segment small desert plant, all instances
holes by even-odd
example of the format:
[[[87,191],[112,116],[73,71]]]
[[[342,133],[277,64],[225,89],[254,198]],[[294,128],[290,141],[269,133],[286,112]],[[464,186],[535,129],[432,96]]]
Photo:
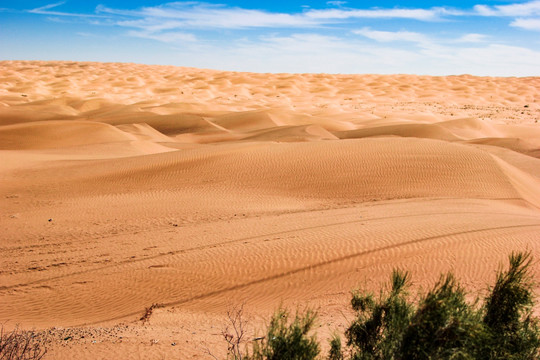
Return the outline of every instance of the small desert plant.
[[[290,314],[287,310],[280,308],[274,313],[266,330],[266,334],[250,341],[246,340],[246,333],[247,321],[244,317],[243,306],[233,308],[227,312],[228,324],[222,332],[224,338],[228,345],[227,360],[278,360],[282,359],[299,360],[315,360],[319,352],[319,345],[314,335],[310,335],[316,320],[316,315],[312,310],[307,310],[303,313],[297,312],[291,321]],[[206,353],[217,359],[207,348]],[[240,347],[244,344],[244,352]]]
[[[534,304],[534,298],[532,290],[534,285],[530,271],[532,258],[530,253],[512,253],[509,258],[509,267],[507,271],[499,270],[495,285],[491,290],[485,301],[483,321],[488,332],[488,338],[484,345],[483,356],[493,359],[538,359],[540,347],[540,333],[538,319],[532,317],[532,308]]]
[[[338,334],[334,334],[334,335],[330,341],[330,352],[329,350],[328,360],[344,360],[344,358],[342,348],[342,344],[340,336]]]
[[[409,274],[395,269],[392,274],[391,288],[386,295],[383,291],[377,300],[372,293],[365,294],[358,292],[353,293],[351,303],[352,307],[357,313],[357,317],[351,324],[346,333],[348,346],[352,347],[354,359],[391,359],[401,345],[403,332],[409,324],[413,309],[407,298],[407,289],[410,279]]]
[[[316,315],[313,311],[307,310],[303,313],[297,312],[292,320],[289,321],[290,315],[287,310],[280,308],[272,317],[266,332],[266,336],[259,341],[254,342],[252,348],[252,353],[245,359],[260,360],[279,360],[283,359],[296,360],[307,360],[316,359],[320,351],[318,343],[314,335],[310,335],[315,323]]]
[[[245,358],[242,353],[241,344],[245,342],[247,321],[244,316],[243,303],[241,306],[233,308],[227,311],[227,315],[229,323],[222,332],[223,337],[228,344],[227,359],[234,360],[241,360]]]
[[[451,273],[441,277],[437,284],[421,300],[403,334],[401,345],[397,353],[399,358],[416,359],[474,359],[478,348],[477,343],[484,333],[481,315],[476,307],[466,302],[464,289],[459,285]]]
[[[43,358],[47,351],[42,339],[36,337],[36,334],[32,331],[22,331],[17,328],[11,331],[5,331],[3,325],[0,329],[0,360],[39,360]]]

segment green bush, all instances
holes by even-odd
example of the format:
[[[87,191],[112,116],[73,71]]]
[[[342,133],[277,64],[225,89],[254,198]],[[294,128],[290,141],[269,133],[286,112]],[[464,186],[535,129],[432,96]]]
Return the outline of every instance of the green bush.
[[[475,359],[476,342],[483,337],[483,328],[478,310],[466,302],[464,292],[451,273],[442,277],[432,290],[421,300],[412,317],[410,322],[402,334],[401,346],[398,350],[397,354],[400,358],[417,359]]]
[[[395,352],[399,349],[403,332],[409,323],[413,310],[412,306],[407,300],[407,287],[411,278],[408,273],[395,270],[392,275],[391,288],[388,294],[381,293],[378,300],[370,293],[354,292],[351,302],[352,307],[357,313],[357,317],[346,332],[348,346],[352,347],[354,359],[390,359]]]
[[[344,356],[343,355],[341,339],[339,335],[335,333],[333,337],[330,341],[330,352],[329,350],[328,360],[344,360]]]
[[[533,317],[534,298],[533,291],[534,285],[531,270],[531,253],[512,253],[509,257],[509,269],[498,271],[495,284],[483,301],[467,302],[465,291],[452,274],[443,275],[432,289],[414,302],[409,295],[410,273],[393,270],[389,287],[377,296],[368,292],[354,292],[350,304],[357,315],[345,332],[347,347],[343,349],[340,337],[336,333],[330,342],[329,360],[351,359],[356,360],[420,360],[437,359],[540,360],[540,333],[539,320]],[[315,321],[315,314],[310,311],[297,315],[289,322],[289,313],[281,308],[272,317],[265,336],[252,343],[252,352],[247,351],[243,359],[264,360],[301,360],[316,359],[320,351],[315,336],[310,334]]]
[[[318,342],[313,335],[309,335],[314,325],[316,317],[315,313],[309,310],[302,314],[297,312],[291,322],[289,320],[290,315],[285,309],[279,309],[273,316],[267,329],[265,337],[260,340],[253,343],[252,353],[247,355],[244,359],[261,360],[281,360],[285,359],[296,360],[309,360],[316,359],[320,351]]]
[[[530,268],[532,259],[530,253],[512,253],[509,258],[509,269],[505,272],[499,271],[495,285],[485,300],[483,323],[487,327],[488,337],[483,354],[486,358],[497,359],[538,359],[540,346],[538,319],[532,317],[532,310],[534,303],[534,297],[532,292],[533,284]]]
[[[532,317],[533,297],[533,283],[530,271],[531,259],[530,253],[512,253],[509,258],[509,266],[507,270],[498,272],[496,282],[482,305],[477,301],[470,303],[466,301],[466,293],[452,274],[443,275],[432,289],[414,304],[409,298],[406,290],[409,283],[408,274],[396,271],[392,274],[391,289],[388,294],[381,293],[377,300],[371,293],[354,293],[351,305],[358,315],[346,332],[347,343],[351,350],[351,359],[524,359],[540,359],[540,333],[537,319]]]

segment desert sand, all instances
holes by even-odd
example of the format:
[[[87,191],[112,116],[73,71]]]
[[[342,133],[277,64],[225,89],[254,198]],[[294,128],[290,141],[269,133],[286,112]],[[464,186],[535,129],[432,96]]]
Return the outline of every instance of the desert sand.
[[[482,295],[511,250],[530,250],[536,259],[533,271],[540,272],[540,78],[500,78],[464,76],[281,74],[240,73],[177,67],[111,63],[2,61],[0,69],[0,324],[47,331],[52,339],[48,359],[110,359],[114,358],[209,359],[207,349],[220,358],[227,349],[221,335],[229,308],[243,303],[253,333],[280,304],[293,309],[308,306],[318,310],[320,340],[336,330],[343,331],[351,318],[348,304],[352,288],[378,289],[395,267],[411,270],[415,290],[428,289],[442,272],[453,271],[475,296]],[[159,304],[147,318],[140,320],[151,304]]]

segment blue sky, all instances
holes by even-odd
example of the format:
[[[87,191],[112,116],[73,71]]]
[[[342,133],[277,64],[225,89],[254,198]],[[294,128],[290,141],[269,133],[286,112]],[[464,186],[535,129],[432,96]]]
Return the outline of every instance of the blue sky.
[[[197,2],[131,1],[108,0],[94,1],[54,1],[0,0],[0,59],[101,61],[172,65],[240,71],[273,72],[378,73],[383,74],[406,73],[440,75],[466,74],[496,76],[540,76],[540,0],[526,1],[485,1],[443,0],[439,2],[423,2],[416,0],[366,2],[362,1],[304,1],[298,0],[263,2],[241,0]]]

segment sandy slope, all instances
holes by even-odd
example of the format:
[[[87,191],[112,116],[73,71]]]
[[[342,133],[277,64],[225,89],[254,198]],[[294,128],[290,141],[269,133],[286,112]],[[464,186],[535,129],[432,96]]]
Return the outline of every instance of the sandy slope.
[[[319,309],[322,336],[347,324],[349,290],[361,285],[376,289],[395,266],[410,269],[419,289],[429,287],[441,272],[452,270],[475,292],[480,292],[510,251],[527,249],[540,258],[540,78],[423,77],[406,75],[253,74],[130,64],[0,61],[0,254],[0,322],[48,330],[53,340],[50,358],[208,358],[205,348],[220,356],[226,348],[220,336],[227,308],[244,302],[254,328],[281,303],[291,307],[309,305]],[[146,306],[161,304],[146,322],[140,320]]]

